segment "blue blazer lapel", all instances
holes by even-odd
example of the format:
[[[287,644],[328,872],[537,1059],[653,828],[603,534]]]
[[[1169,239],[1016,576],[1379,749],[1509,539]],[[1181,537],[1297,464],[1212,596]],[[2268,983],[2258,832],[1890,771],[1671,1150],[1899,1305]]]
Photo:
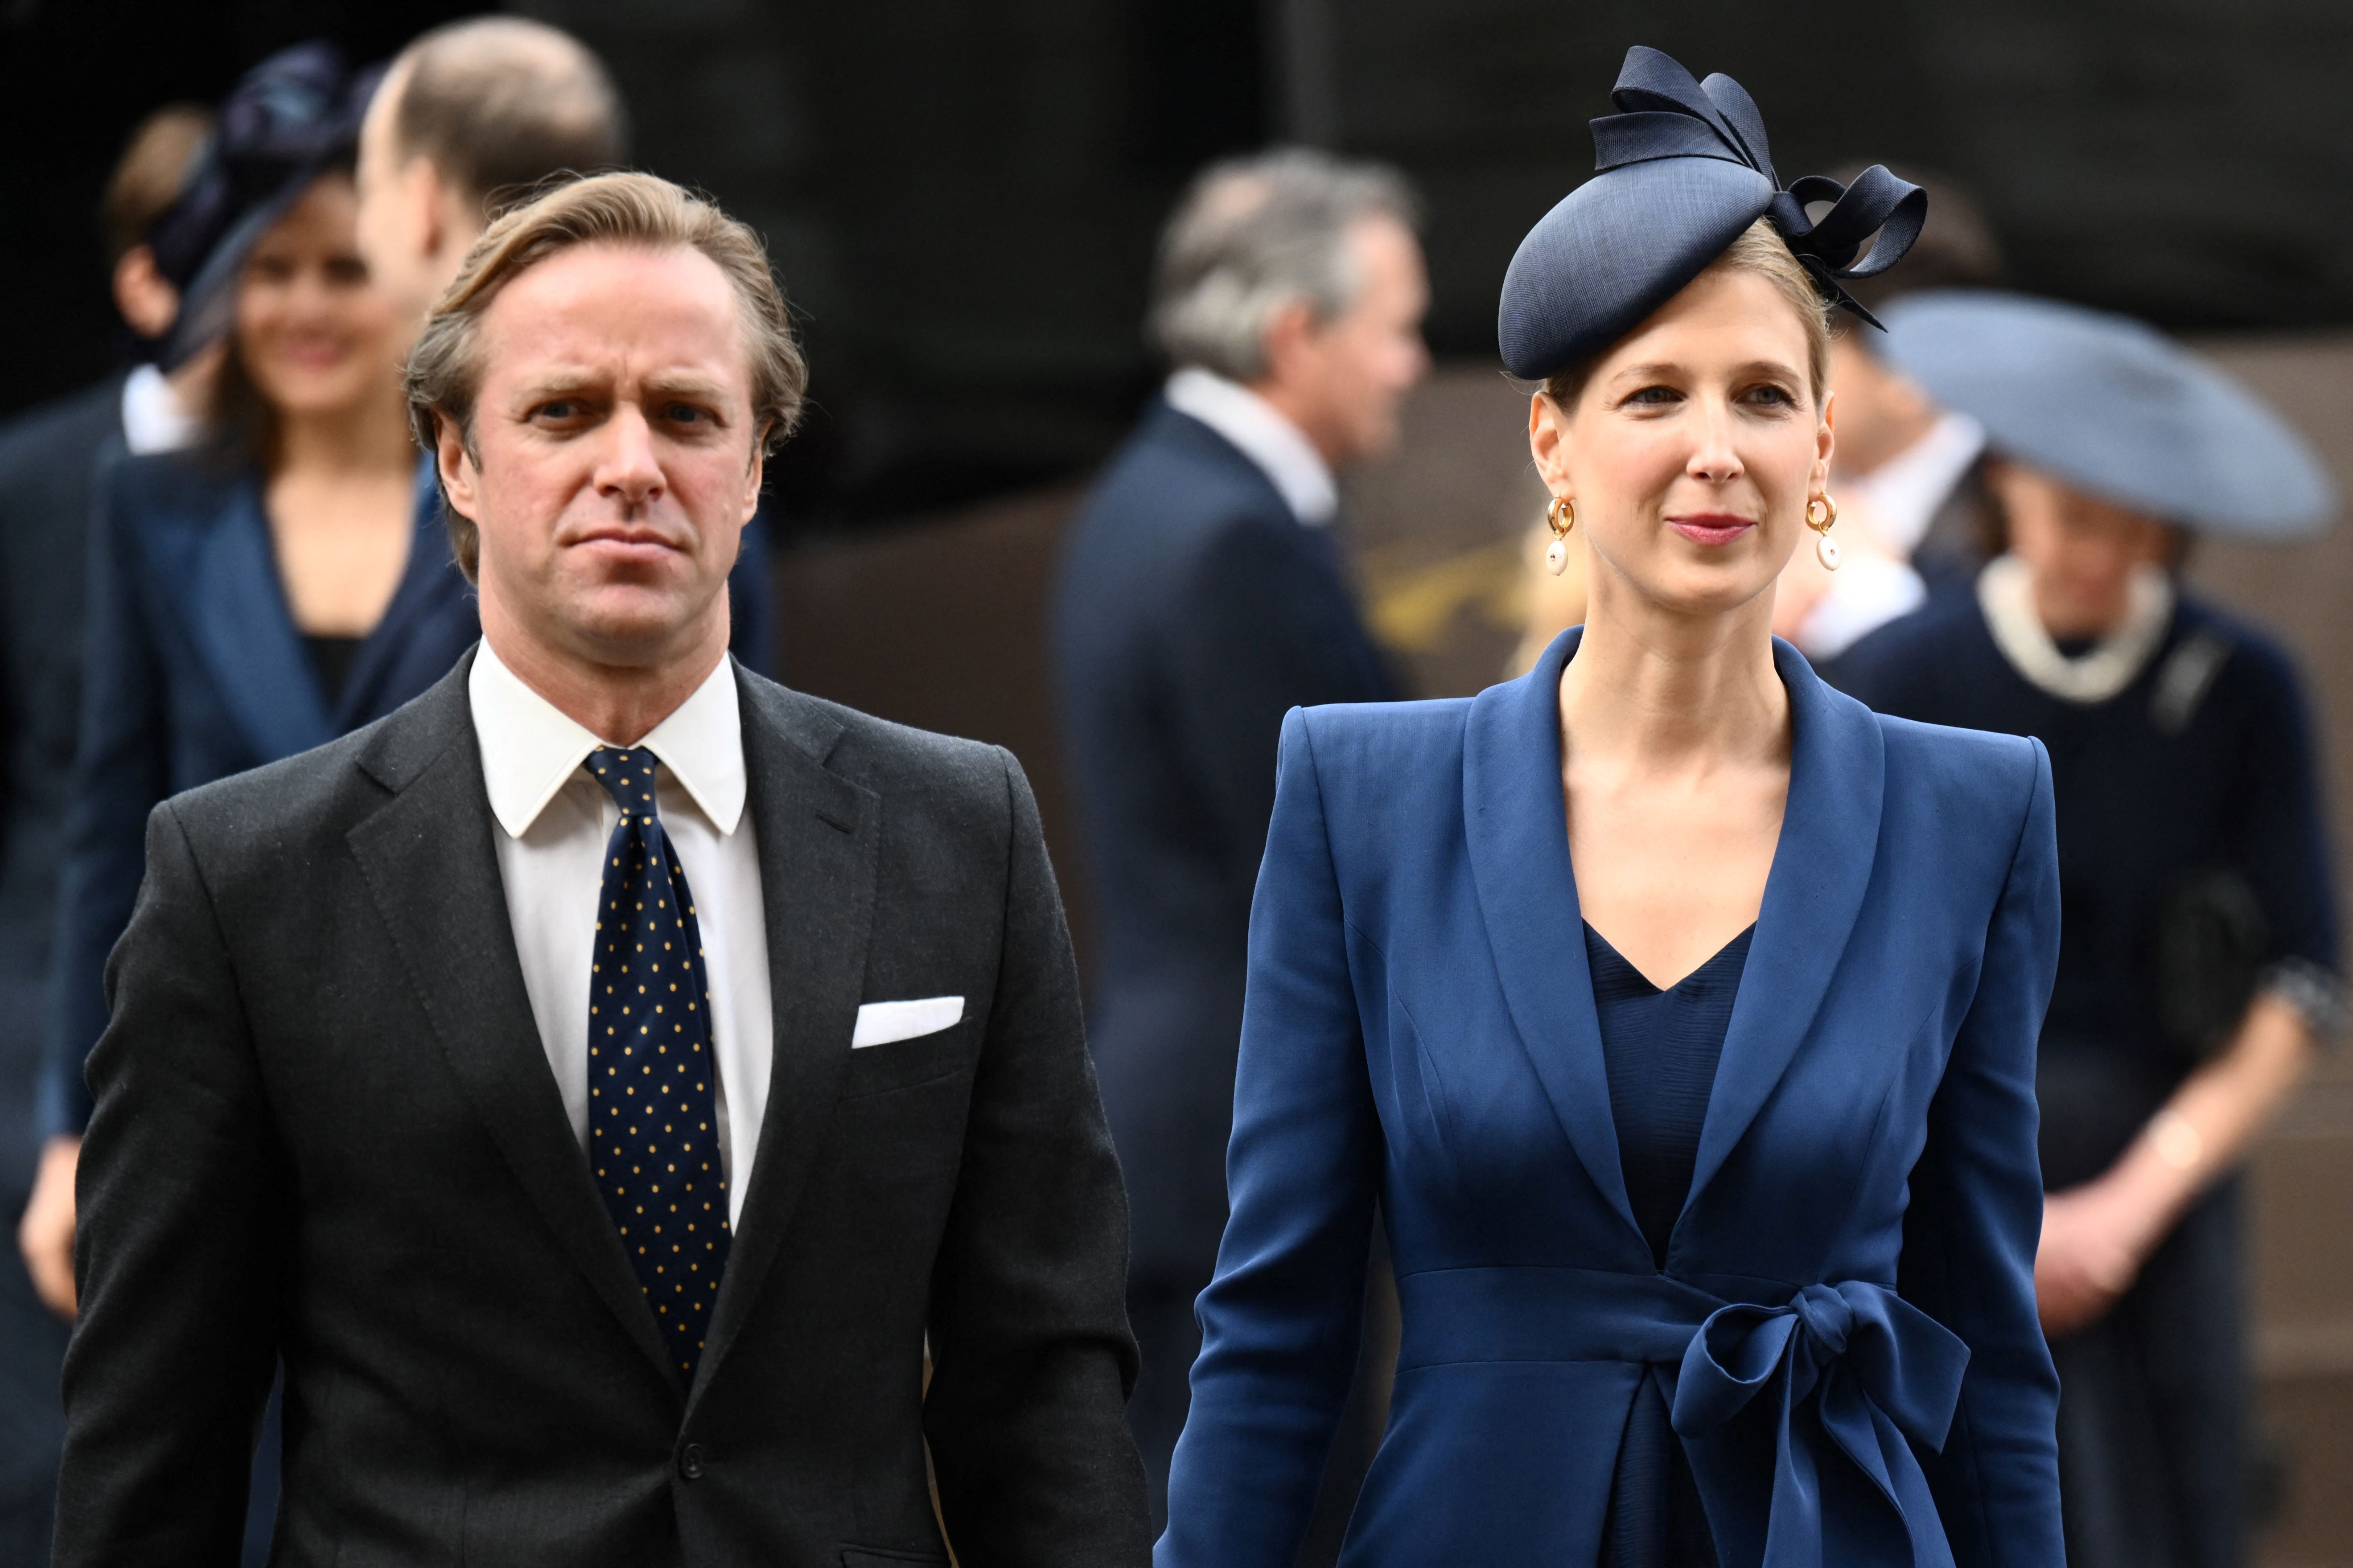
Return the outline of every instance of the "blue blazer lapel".
[[[462,583],[448,547],[441,520],[438,482],[430,459],[419,458],[414,499],[412,542],[402,578],[380,622],[357,649],[332,720],[336,733],[347,732],[383,705],[381,689],[416,627],[452,588],[451,578]]]
[[[194,639],[214,676],[221,697],[259,761],[285,758],[332,740],[335,731],[288,608],[257,486],[248,481],[233,488],[226,510],[208,531],[198,555],[189,613]]]
[[[1824,684],[1793,647],[1776,638],[1773,656],[1792,705],[1793,752],[1788,804],[1756,931],[1720,1060],[1690,1187],[1691,1200],[1696,1198],[1758,1113],[1813,1026],[1864,901],[1874,861],[1884,788],[1883,742],[1878,721],[1866,708]]]
[[[1578,643],[1581,627],[1556,638],[1527,676],[1488,689],[1473,700],[1466,723],[1463,766],[1464,816],[1471,865],[1502,987],[1520,1040],[1564,1132],[1596,1186],[1640,1241],[1625,1188],[1567,836],[1556,697],[1562,668]]]

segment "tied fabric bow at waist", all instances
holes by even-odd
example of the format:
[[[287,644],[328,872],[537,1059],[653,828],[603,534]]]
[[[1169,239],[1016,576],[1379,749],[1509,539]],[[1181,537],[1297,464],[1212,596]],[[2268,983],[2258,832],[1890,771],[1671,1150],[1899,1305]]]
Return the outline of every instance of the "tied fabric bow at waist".
[[[1760,1563],[1763,1568],[1830,1568],[1833,1540],[1851,1531],[1825,1527],[1823,1462],[1852,1462],[1899,1521],[1915,1568],[1952,1568],[1954,1558],[1912,1444],[1940,1452],[1957,1405],[1968,1350],[1956,1335],[1884,1285],[1857,1280],[1804,1286],[1780,1306],[1728,1302],[1667,1276],[1575,1268],[1498,1268],[1423,1271],[1399,1279],[1405,1331],[1399,1369],[1461,1363],[1615,1360],[1650,1364],[1671,1382],[1670,1423],[1688,1443],[1694,1469],[1718,1530],[1737,1509],[1720,1514],[1718,1499],[1762,1491],[1762,1478],[1740,1446],[1770,1426],[1773,1455],[1769,1502],[1761,1541],[1719,1541],[1726,1563]]]
[[[1955,1411],[1969,1352],[1954,1334],[1883,1285],[1850,1280],[1837,1285],[1809,1285],[1782,1308],[1727,1304],[1712,1313],[1692,1337],[1682,1360],[1671,1412],[1673,1429],[1687,1438],[1704,1438],[1723,1429],[1758,1398],[1768,1399],[1777,1444],[1771,1505],[1762,1558],[1765,1568],[1809,1568],[1825,1562],[1820,1483],[1811,1446],[1793,1441],[1792,1424],[1806,1396],[1818,1392],[1817,1419],[1834,1445],[1871,1479],[1905,1524],[1915,1568],[1949,1568],[1954,1561],[1924,1476],[1905,1439],[1941,1451]]]
[[[1765,215],[1829,298],[1876,327],[1882,324],[1845,290],[1842,283],[1883,273],[1908,250],[1926,220],[1926,193],[1874,163],[1847,186],[1827,176],[1804,176],[1780,189],[1758,107],[1737,82],[1719,72],[1697,82],[1684,68],[1661,51],[1638,47],[1630,51],[1612,98],[1620,113],[1592,121],[1597,172],[1662,158],[1705,157],[1746,166],[1776,188]],[[1809,215],[1810,206],[1829,204],[1819,219]],[[1877,236],[1867,255],[1862,247]]]

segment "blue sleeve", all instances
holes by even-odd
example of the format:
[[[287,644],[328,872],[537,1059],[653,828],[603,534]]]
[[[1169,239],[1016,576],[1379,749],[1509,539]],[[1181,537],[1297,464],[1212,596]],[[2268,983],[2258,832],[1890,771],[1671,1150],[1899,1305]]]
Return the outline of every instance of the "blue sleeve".
[[[84,1075],[85,1059],[109,1020],[104,979],[108,956],[129,922],[143,872],[148,813],[167,795],[168,768],[157,659],[112,506],[102,500],[92,517],[81,716],[61,864],[49,990],[47,1037],[39,1092],[40,1130],[45,1137],[82,1132],[92,1107]],[[100,476],[101,498],[111,489]]]
[[[2045,1568],[2063,1562],[2055,1432],[2058,1382],[2037,1315],[2033,1275],[2042,1210],[2035,1086],[2036,1046],[2056,973],[2061,907],[2049,756],[2031,740],[2033,776],[2011,864],[1990,922],[1977,985],[1929,1112],[1927,1144],[1911,1176],[1899,1285],[1902,1294],[1960,1338],[1970,1351],[1957,1409],[1941,1453],[1920,1455],[1959,1568]]]
[[[2267,962],[2304,965],[2333,979],[2338,972],[2337,923],[2329,851],[2309,710],[2294,666],[2276,649],[2242,646],[2233,657],[2247,660],[2252,679],[2247,752],[2237,797],[2242,804],[2244,865],[2269,931]]]
[[[1215,1279],[1198,1303],[1204,1346],[1193,1370],[1191,1412],[1171,1467],[1167,1529],[1155,1552],[1156,1568],[1290,1568],[1309,1521],[1327,1452],[1350,1385],[1357,1354],[1366,1258],[1380,1163],[1381,1137],[1367,1072],[1344,922],[1306,716],[1295,709],[1282,721],[1272,819],[1250,919],[1249,975],[1227,1174],[1230,1208]]]

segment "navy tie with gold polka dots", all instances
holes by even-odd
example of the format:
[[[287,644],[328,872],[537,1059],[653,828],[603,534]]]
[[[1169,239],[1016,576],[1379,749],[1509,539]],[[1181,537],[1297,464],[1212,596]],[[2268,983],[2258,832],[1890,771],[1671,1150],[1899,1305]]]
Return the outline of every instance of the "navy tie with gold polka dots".
[[[693,900],[659,818],[656,796],[657,761],[649,751],[599,747],[585,764],[621,809],[608,843],[592,962],[590,1026],[590,1152],[597,1184],[683,1384],[692,1380],[731,1243],[727,1196],[715,1128],[714,1058],[708,986]]]

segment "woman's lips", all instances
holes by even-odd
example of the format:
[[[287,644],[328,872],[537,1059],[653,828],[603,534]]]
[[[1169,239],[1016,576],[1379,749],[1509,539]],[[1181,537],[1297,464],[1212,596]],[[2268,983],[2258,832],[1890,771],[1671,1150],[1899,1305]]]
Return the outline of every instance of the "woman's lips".
[[[1704,546],[1723,546],[1740,537],[1757,525],[1753,521],[1728,514],[1698,514],[1690,516],[1667,519],[1669,525],[1685,538]]]

